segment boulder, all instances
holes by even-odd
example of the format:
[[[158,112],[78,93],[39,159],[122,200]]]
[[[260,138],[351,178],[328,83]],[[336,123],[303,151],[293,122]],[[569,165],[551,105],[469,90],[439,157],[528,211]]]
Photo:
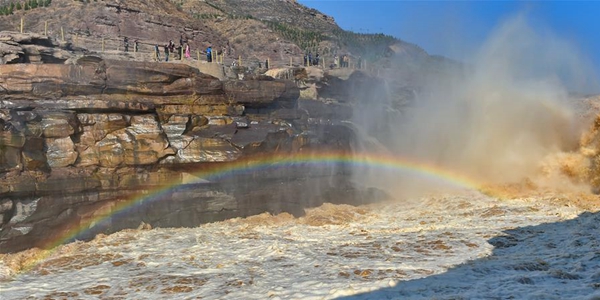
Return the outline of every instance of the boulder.
[[[81,132],[80,126],[76,117],[74,113],[70,112],[58,111],[44,111],[39,113],[42,117],[41,126],[43,137],[48,138],[62,138],[70,136],[77,132]]]
[[[46,148],[46,156],[48,165],[52,168],[56,168],[69,166],[74,164],[78,157],[78,153],[75,150],[74,144],[71,138],[67,136],[62,138],[45,138]]]

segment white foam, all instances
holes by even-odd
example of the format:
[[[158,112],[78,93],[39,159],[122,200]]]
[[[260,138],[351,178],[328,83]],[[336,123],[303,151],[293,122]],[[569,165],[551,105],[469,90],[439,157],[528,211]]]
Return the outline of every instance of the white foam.
[[[234,220],[204,225],[197,228],[139,230],[127,230],[86,243],[72,251],[49,258],[46,266],[6,282],[0,282],[2,299],[23,299],[29,296],[42,297],[58,293],[68,293],[75,298],[118,297],[142,299],[188,298],[217,299],[328,299],[360,294],[359,298],[374,299],[432,298],[440,295],[469,298],[483,298],[491,296],[520,298],[579,298],[593,294],[593,278],[600,282],[599,264],[600,254],[594,243],[598,230],[583,230],[596,224],[581,218],[580,231],[559,223],[574,218],[581,212],[576,208],[553,205],[547,200],[534,198],[510,200],[500,200],[477,194],[430,197],[409,203],[392,203],[364,208],[353,220],[336,225],[311,226],[309,222],[289,219],[264,225],[260,221]],[[553,232],[537,232],[544,228],[513,234],[518,244],[505,248],[495,248],[489,242],[507,230],[546,223]],[[551,245],[534,257],[526,250],[535,248],[537,243]],[[587,261],[567,259],[569,255],[586,255]],[[575,232],[582,240],[578,243],[571,241]],[[552,245],[561,247],[560,252],[553,250]],[[60,264],[59,259],[72,261]],[[535,264],[537,258],[545,262]]]

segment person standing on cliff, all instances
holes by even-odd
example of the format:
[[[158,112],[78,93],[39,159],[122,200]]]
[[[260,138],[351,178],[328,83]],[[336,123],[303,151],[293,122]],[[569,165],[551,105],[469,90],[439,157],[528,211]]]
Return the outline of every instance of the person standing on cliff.
[[[166,44],[164,45],[165,61],[167,61],[168,63],[169,57],[169,49],[168,44]]]
[[[212,48],[210,45],[206,50],[207,62],[212,62]]]
[[[127,52],[128,52],[128,49],[129,45],[128,38],[126,37],[124,37],[124,51]]]
[[[185,57],[188,59],[192,58],[191,57],[189,43],[186,43],[185,46]]]
[[[155,44],[155,57],[156,61],[160,61],[160,55],[159,48],[158,44]]]
[[[178,45],[180,46],[177,46],[176,50],[177,58],[180,60],[182,60],[183,56],[182,53],[183,45]]]

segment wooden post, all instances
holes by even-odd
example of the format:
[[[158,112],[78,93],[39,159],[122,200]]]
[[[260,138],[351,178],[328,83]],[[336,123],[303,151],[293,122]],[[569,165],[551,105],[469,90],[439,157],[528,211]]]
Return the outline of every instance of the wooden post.
[[[47,36],[47,33],[48,21],[45,21],[45,29],[44,33],[45,31],[45,36]]]
[[[64,31],[62,25],[61,28],[61,38],[63,42],[65,41],[64,36]]]
[[[241,54],[238,58],[238,66],[240,66],[241,68],[242,63]]]
[[[20,28],[20,32],[23,33],[24,25],[24,19],[25,18],[21,17]]]
[[[267,58],[267,64],[270,69],[272,67],[270,62],[270,58]]]
[[[184,49],[183,44],[181,48],[181,52],[180,55],[181,53],[180,60],[183,60],[184,54]]]
[[[200,54],[198,48],[197,51],[197,60],[200,61]]]

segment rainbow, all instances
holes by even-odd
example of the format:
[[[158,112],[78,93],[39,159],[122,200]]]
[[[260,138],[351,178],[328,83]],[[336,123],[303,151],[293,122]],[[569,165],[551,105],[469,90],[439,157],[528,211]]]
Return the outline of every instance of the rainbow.
[[[82,235],[95,225],[114,217],[125,215],[134,207],[146,204],[163,196],[174,189],[183,185],[221,179],[231,176],[258,171],[280,168],[291,168],[301,166],[331,166],[338,165],[360,168],[399,172],[407,172],[435,180],[439,180],[460,187],[474,190],[490,192],[485,185],[468,177],[432,164],[404,157],[376,153],[366,154],[355,154],[343,152],[314,152],[304,153],[300,152],[295,154],[254,156],[247,159],[240,159],[233,162],[223,163],[199,164],[199,169],[190,173],[193,180],[183,180],[179,178],[166,183],[162,186],[149,192],[139,193],[124,200],[115,200],[115,205],[107,212],[99,214],[76,224],[69,224],[48,240],[40,244],[42,249],[54,249],[60,245],[73,240]],[[40,262],[51,254],[52,250],[30,262],[25,263],[21,272],[30,270]]]

